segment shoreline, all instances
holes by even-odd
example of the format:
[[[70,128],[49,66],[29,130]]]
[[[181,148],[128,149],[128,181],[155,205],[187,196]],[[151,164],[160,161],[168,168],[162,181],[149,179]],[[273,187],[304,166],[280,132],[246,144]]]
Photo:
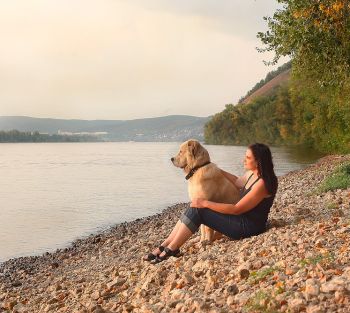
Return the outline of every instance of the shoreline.
[[[273,309],[277,312],[326,312],[344,312],[349,304],[350,282],[350,261],[349,250],[343,247],[349,246],[350,222],[350,189],[331,191],[318,195],[309,192],[341,162],[350,161],[350,155],[323,157],[317,162],[301,170],[297,170],[279,177],[279,190],[269,217],[270,225],[267,231],[260,235],[237,241],[232,241],[225,238],[210,244],[195,244],[198,234],[182,248],[183,256],[178,259],[172,258],[157,265],[152,265],[141,260],[142,256],[158,245],[171,229],[182,212],[190,203],[181,203],[168,207],[158,214],[118,224],[103,231],[72,242],[68,247],[38,256],[19,257],[0,263],[0,312],[82,312],[210,312],[235,311]]]
[[[100,242],[101,238],[115,236],[114,238],[119,238],[118,231],[126,232],[124,231],[128,226],[133,227],[137,227],[153,220],[154,219],[159,219],[174,214],[174,210],[181,211],[189,206],[190,202],[187,203],[176,203],[167,207],[160,212],[149,216],[147,216],[130,221],[121,222],[116,224],[112,226],[107,226],[106,229],[97,231],[88,235],[79,237],[68,243],[64,247],[54,250],[45,252],[37,255],[33,255],[14,257],[4,261],[0,262],[0,275],[4,268],[20,263],[30,263],[36,262],[37,259],[55,258],[60,254],[69,252],[72,250],[89,246],[90,244],[94,244]]]
[[[115,231],[120,225],[125,225],[132,224],[136,222],[142,222],[143,220],[152,218],[162,214],[166,211],[175,207],[180,206],[184,206],[190,203],[183,203],[175,203],[166,207],[166,208],[155,214],[134,219],[135,220],[126,221],[104,226],[99,227],[96,231],[88,232],[77,237],[61,245],[60,247],[49,249],[43,252],[34,253],[29,255],[19,256],[10,257],[10,258],[3,261],[0,260],[0,274],[1,272],[1,268],[4,263],[13,262],[18,259],[24,259],[28,258],[29,259],[40,258],[46,255],[60,253],[68,249],[68,250],[78,242],[90,239],[96,237],[98,237],[109,232]]]

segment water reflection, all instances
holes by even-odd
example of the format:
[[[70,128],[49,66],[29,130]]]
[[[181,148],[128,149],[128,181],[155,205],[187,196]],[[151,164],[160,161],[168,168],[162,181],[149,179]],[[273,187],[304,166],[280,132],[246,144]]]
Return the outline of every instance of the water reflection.
[[[278,151],[280,154],[283,150],[285,152],[285,156],[290,160],[297,163],[302,164],[311,164],[315,162],[317,160],[327,155],[311,148],[302,146],[289,146],[291,147],[276,148],[272,148],[272,151]]]

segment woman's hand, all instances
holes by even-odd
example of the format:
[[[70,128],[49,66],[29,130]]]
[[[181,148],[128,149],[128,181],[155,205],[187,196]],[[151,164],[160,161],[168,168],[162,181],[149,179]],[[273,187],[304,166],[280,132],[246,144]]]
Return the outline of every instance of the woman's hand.
[[[196,198],[195,197],[192,201],[190,206],[196,208],[204,208],[206,207],[204,203],[205,201],[204,199]]]

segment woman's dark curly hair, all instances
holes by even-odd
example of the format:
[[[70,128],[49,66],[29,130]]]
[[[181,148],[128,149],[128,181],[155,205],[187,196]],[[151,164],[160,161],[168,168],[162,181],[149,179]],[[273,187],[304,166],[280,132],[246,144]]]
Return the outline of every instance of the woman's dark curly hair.
[[[248,146],[252,153],[257,163],[258,171],[258,175],[264,180],[265,186],[267,190],[270,194],[274,196],[276,194],[278,186],[278,181],[274,171],[274,166],[273,164],[271,151],[267,145],[259,143],[255,143]]]

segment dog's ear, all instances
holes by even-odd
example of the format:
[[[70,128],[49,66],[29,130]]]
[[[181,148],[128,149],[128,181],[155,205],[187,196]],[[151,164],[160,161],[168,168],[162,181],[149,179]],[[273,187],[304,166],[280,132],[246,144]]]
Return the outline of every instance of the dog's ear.
[[[189,140],[188,143],[189,150],[192,156],[195,157],[200,147],[200,145],[198,141],[193,140]]]

